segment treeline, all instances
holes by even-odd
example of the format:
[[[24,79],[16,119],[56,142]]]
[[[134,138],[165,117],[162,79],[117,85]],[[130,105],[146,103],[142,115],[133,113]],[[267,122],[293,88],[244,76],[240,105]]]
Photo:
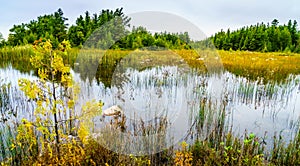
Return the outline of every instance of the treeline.
[[[131,33],[130,33],[120,40],[115,43],[112,47],[113,48],[139,49],[141,48],[153,50],[166,49],[164,48],[173,49],[190,49],[191,47],[189,44],[190,40],[191,41],[189,36],[187,32],[181,33],[170,33],[166,32],[156,33],[152,34],[145,29],[147,28],[140,27],[136,27],[138,28],[133,27]]]
[[[19,25],[15,25],[9,30],[10,32],[7,42],[4,44],[12,46],[22,45],[35,43],[34,42],[35,40],[39,40],[41,38],[50,39],[53,43],[55,45],[59,45],[57,44],[63,41],[63,40],[68,38],[67,32],[67,28],[68,24],[66,22],[68,19],[63,16],[63,12],[61,9],[57,9],[59,10],[53,14],[41,16],[38,17],[37,20],[33,20],[28,23],[23,23]]]
[[[97,28],[116,17],[123,17],[123,25],[126,26],[129,20],[129,19],[123,15],[122,8],[114,11],[110,10],[102,10],[99,15],[95,14],[91,17],[89,12],[87,11],[84,16],[80,15],[80,16],[76,21],[76,25],[72,25],[69,29],[66,21],[69,19],[64,16],[62,9],[58,9],[58,11],[53,14],[38,16],[37,20],[33,20],[28,23],[23,23],[20,25],[15,25],[9,30],[10,32],[7,40],[4,45],[15,46],[20,45],[33,44],[35,40],[44,39],[50,39],[54,47],[64,40],[69,40],[72,44],[72,46],[78,46],[83,44],[91,34]]]
[[[214,44],[217,49],[228,50],[246,50],[250,51],[271,52],[295,52],[300,53],[300,34],[297,28],[297,21],[289,20],[287,25],[279,25],[279,21],[275,18],[271,23],[266,24],[262,23],[255,25],[248,26],[231,32],[228,28],[227,33],[222,30],[210,38]]]
[[[111,31],[113,28],[116,32],[116,29],[118,29],[117,34],[113,34],[106,36],[102,37],[103,39],[106,38],[109,40],[111,40],[115,39],[116,35],[121,35],[126,33],[126,27],[130,27],[130,18],[123,13],[123,9],[121,8],[119,9],[114,10],[116,11],[108,10],[102,10],[99,15],[94,13],[91,17],[91,14],[87,11],[86,11],[84,16],[80,15],[76,20],[76,24],[71,26],[68,31],[68,38],[73,46],[79,46],[84,44],[86,40],[90,37],[96,29],[102,27],[107,28],[105,29],[100,29],[104,32],[100,32],[103,34],[108,35],[104,33]],[[115,20],[120,22],[117,22],[111,26],[107,25],[108,24],[112,21],[114,21]],[[103,42],[109,43],[109,41],[103,41],[102,45],[107,45]]]
[[[122,49],[151,48],[159,48],[184,49],[190,48],[187,43],[190,39],[187,33],[177,34],[173,34],[165,32],[152,34],[142,27],[133,27],[129,31],[130,23],[130,18],[123,13],[123,8],[118,8],[115,10],[103,10],[98,14],[91,15],[87,10],[84,15],[80,15],[76,20],[76,23],[68,28],[67,22],[68,18],[64,17],[64,12],[60,9],[54,13],[37,17],[37,20],[33,20],[28,23],[23,23],[19,25],[14,25],[11,29],[7,41],[3,41],[0,46],[14,46],[32,44],[37,40],[41,39],[50,39],[54,47],[58,46],[58,44],[64,40],[69,40],[73,47],[81,47],[83,45],[95,48],[109,49]],[[86,43],[87,39],[89,43]]]
[[[50,39],[54,47],[64,40],[69,40],[73,47],[79,47],[86,46],[94,48],[107,49],[121,49],[131,50],[139,48],[154,49],[172,49],[209,48],[215,47],[221,50],[242,50],[266,52],[295,52],[300,53],[300,33],[297,28],[297,21],[290,20],[286,25],[279,25],[279,21],[275,19],[269,24],[262,23],[245,27],[234,31],[227,30],[226,32],[222,30],[214,35],[202,41],[192,41],[187,32],[178,34],[165,32],[159,33],[150,33],[146,28],[140,27],[130,27],[130,18],[124,14],[122,7],[115,10],[103,10],[96,14],[91,14],[87,11],[78,17],[75,24],[68,27],[67,20],[69,19],[65,17],[63,12],[60,8],[52,14],[40,16],[28,23],[23,23],[19,25],[14,25],[11,30],[6,42],[0,33],[0,47],[7,46],[14,46],[31,44],[40,39]]]

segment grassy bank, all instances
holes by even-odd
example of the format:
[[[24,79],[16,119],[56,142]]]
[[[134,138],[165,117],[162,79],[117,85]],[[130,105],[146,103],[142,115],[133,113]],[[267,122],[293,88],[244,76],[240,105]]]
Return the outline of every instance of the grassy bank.
[[[123,58],[127,62],[129,61],[137,63],[135,64],[131,63],[132,66],[137,66],[141,69],[156,65],[167,64],[179,65],[182,64],[181,58],[183,58],[185,63],[193,68],[197,68],[201,71],[211,70],[207,68],[218,68],[223,66],[226,70],[238,76],[242,76],[252,80],[261,79],[265,82],[272,81],[283,81],[291,74],[300,74],[300,54],[290,53],[266,53],[242,51],[202,51],[193,50],[147,51],[124,51],[114,50],[106,51],[89,49],[87,50],[74,48],[69,51],[68,56],[64,57],[64,62],[74,67],[74,62],[80,62],[78,70],[88,70],[90,66],[95,67],[95,65],[100,65],[98,70],[104,71],[107,78],[111,77],[111,72],[106,72],[107,70],[114,69]],[[10,63],[17,69],[25,72],[29,71],[31,67],[29,61],[30,57],[33,53],[32,46],[28,45],[26,46],[1,48],[0,51],[1,66],[4,66]],[[96,73],[100,76],[102,73]]]
[[[300,165],[300,134],[296,135],[290,143],[286,144],[279,134],[273,137],[271,149],[266,149],[265,137],[258,137],[253,133],[246,133],[242,136],[232,132],[229,126],[225,126],[226,114],[225,110],[228,100],[224,99],[223,104],[216,108],[214,102],[206,98],[201,101],[199,111],[195,116],[191,128],[194,138],[189,143],[183,142],[176,143],[171,147],[155,154],[140,156],[129,154],[123,155],[102,147],[103,143],[111,141],[114,136],[108,132],[104,135],[100,135],[95,138],[92,134],[87,138],[78,137],[80,132],[72,128],[72,132],[76,137],[69,138],[68,133],[62,128],[60,135],[62,142],[55,143],[53,131],[44,126],[35,126],[32,122],[18,120],[16,115],[24,113],[32,113],[32,110],[26,110],[30,104],[36,104],[34,100],[16,100],[20,95],[17,89],[13,89],[8,85],[0,84],[0,103],[1,115],[0,142],[1,164],[6,165],[125,165]],[[87,50],[71,49],[68,54],[62,54],[64,63],[73,67],[77,71],[81,73],[81,77],[91,79],[96,76],[97,80],[109,85],[115,69],[130,66],[140,70],[158,65],[176,65],[186,67],[196,68],[201,72],[216,72],[215,68],[223,67],[234,74],[244,76],[250,79],[262,79],[267,82],[285,80],[289,74],[299,74],[298,66],[300,59],[299,54],[238,52],[220,51],[216,52],[210,51],[181,50],[167,51],[119,51]],[[0,51],[3,66],[11,64],[19,70],[29,71],[33,68],[29,64],[30,55],[33,54],[31,46],[4,48]],[[165,131],[167,123],[146,124],[142,122],[134,131],[128,130],[124,119],[110,123],[108,127],[124,131],[124,136],[131,136],[135,134],[145,135],[152,132]],[[254,87],[248,85],[239,89],[239,94],[246,96],[253,96]],[[125,140],[128,142],[113,142],[120,149],[125,149],[135,144],[134,140]],[[166,141],[165,137],[160,135],[155,140],[159,143]],[[274,94],[274,87],[270,86],[266,93]],[[62,126],[67,122],[62,120]],[[205,132],[205,138],[201,137]],[[62,100],[58,103],[64,104]],[[13,105],[10,101],[15,101]]]
[[[0,89],[1,111],[2,116],[1,121],[3,125],[0,129],[0,147],[1,157],[0,162],[4,165],[105,165],[248,165],[300,165],[300,137],[299,132],[290,143],[286,143],[280,135],[274,136],[272,140],[269,144],[270,149],[266,148],[265,137],[258,137],[253,133],[246,133],[243,135],[237,135],[227,128],[226,128],[224,111],[218,111],[214,109],[222,110],[226,104],[219,108],[213,108],[214,103],[202,101],[199,109],[199,113],[195,118],[196,120],[194,124],[195,138],[199,135],[206,131],[208,126],[212,129],[203,139],[196,139],[188,144],[185,142],[177,142],[171,147],[155,154],[140,156],[136,156],[129,154],[124,155],[110,150],[103,146],[105,141],[114,140],[109,138],[115,135],[99,135],[97,138],[92,135],[86,140],[82,140],[77,137],[70,138],[62,133],[61,137],[64,141],[59,144],[60,152],[56,152],[56,144],[47,139],[42,139],[38,136],[36,128],[28,123],[21,123],[16,120],[17,113],[25,113],[26,105],[27,101],[16,101],[20,110],[14,110],[14,105],[8,101],[9,97],[13,99],[20,95],[17,90],[6,84],[2,84]],[[140,125],[137,130],[141,134],[157,130],[154,126]],[[135,145],[133,139],[132,142],[127,142],[127,144],[120,142],[116,142],[120,149]],[[113,127],[117,130],[125,128],[124,123],[111,123],[109,127]],[[165,124],[163,123],[157,126],[162,130]],[[7,119],[9,121],[4,121],[3,117]],[[9,112],[7,108],[12,108]],[[130,132],[128,136],[133,135]],[[165,139],[161,136],[160,139]]]
[[[212,135],[205,140],[197,140],[192,144],[188,145],[185,141],[176,144],[172,147],[165,149],[158,153],[149,155],[139,156],[135,156],[131,154],[120,154],[105,148],[97,140],[106,138],[99,137],[96,139],[88,139],[83,145],[80,140],[74,139],[67,139],[67,135],[63,137],[68,141],[59,144],[60,150],[59,155],[55,149],[55,145],[48,142],[43,142],[47,148],[43,150],[38,147],[42,142],[34,137],[29,138],[21,145],[12,145],[7,149],[13,156],[8,158],[4,158],[0,163],[3,165],[138,165],[136,166],[145,165],[204,165],[233,165],[231,166],[240,165],[250,166],[259,165],[288,165],[295,166],[300,164],[300,138],[299,133],[288,145],[284,144],[279,137],[274,137],[273,142],[273,147],[271,151],[267,151],[263,142],[263,138],[259,138],[252,134],[247,134],[239,137],[235,136],[230,132],[219,135],[218,133],[217,138]],[[3,140],[2,134],[1,139]]]
[[[243,76],[247,78],[253,79],[262,78],[266,81],[271,80],[281,81],[287,78],[289,74],[300,74],[300,54],[288,53],[261,53],[257,52],[237,51],[217,51],[222,59],[223,64],[226,69],[227,70],[237,75]]]

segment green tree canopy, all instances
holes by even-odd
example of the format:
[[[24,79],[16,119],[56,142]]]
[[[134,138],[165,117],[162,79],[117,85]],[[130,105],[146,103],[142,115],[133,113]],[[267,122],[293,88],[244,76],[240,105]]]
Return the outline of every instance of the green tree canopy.
[[[33,20],[28,23],[23,23],[19,25],[15,25],[9,30],[10,32],[8,39],[8,44],[13,46],[26,44],[30,43],[31,44],[36,40],[43,38],[50,39],[53,43],[54,46],[56,46],[65,39],[67,39],[67,26],[66,22],[68,19],[63,16],[63,11],[59,8],[55,13],[48,15],[38,16],[37,20]]]
[[[97,28],[101,28],[100,27],[116,18],[119,18],[121,22],[119,25],[118,29],[123,31],[119,33],[124,33],[125,29],[125,27],[129,27],[130,25],[129,24],[130,18],[123,13],[123,8],[117,8],[115,11],[107,9],[108,10],[102,10],[99,14],[99,15],[95,13],[91,17],[91,14],[87,11],[86,11],[84,16],[80,15],[76,20],[76,24],[71,26],[68,32],[69,39],[70,41],[73,46],[79,46],[83,44]],[[111,41],[115,38],[119,38],[115,35],[120,34],[118,33],[113,34],[111,31],[111,34],[107,33],[107,38],[112,37]],[[98,45],[106,46],[108,44],[106,43],[99,43]],[[115,33],[117,27],[113,26],[110,28],[113,28]],[[101,29],[108,33],[110,29]],[[110,26],[106,25],[103,27],[107,28]],[[105,42],[107,41],[102,41]]]
[[[211,37],[210,39],[214,44],[217,49],[230,50],[230,49],[235,50],[239,50],[260,51],[264,52],[281,51],[286,51],[299,52],[299,47],[300,43],[299,38],[299,32],[297,28],[297,21],[289,20],[287,25],[279,25],[279,21],[275,18],[271,23],[271,25],[262,23],[245,27],[234,31],[227,31],[227,34],[222,30]]]

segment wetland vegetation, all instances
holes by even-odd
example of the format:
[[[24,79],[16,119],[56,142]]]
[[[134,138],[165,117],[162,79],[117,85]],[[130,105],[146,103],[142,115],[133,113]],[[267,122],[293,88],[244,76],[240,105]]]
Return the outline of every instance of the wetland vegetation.
[[[203,41],[192,41],[186,33],[173,34],[165,32],[152,34],[142,27],[136,27],[128,31],[130,20],[121,9],[112,10],[104,10],[92,16],[88,12],[78,18],[75,24],[68,29],[61,8],[53,14],[41,16],[29,23],[14,26],[7,41],[2,40],[0,46],[0,160],[3,165],[155,165],[300,165],[300,135],[299,131],[300,99],[299,36],[296,22],[290,22],[286,25],[279,25],[277,21],[273,21],[271,26],[260,24],[232,32],[221,32]],[[121,19],[121,23],[112,30],[119,33],[105,33],[105,40],[89,38],[94,31],[114,18]],[[125,116],[101,120],[101,110],[113,105],[118,105],[125,111]],[[85,41],[93,41],[94,45],[85,45]],[[276,40],[270,37],[270,33],[277,35]],[[218,50],[212,48],[213,42]],[[237,48],[235,43],[242,43]],[[261,31],[266,32],[259,37]],[[124,35],[122,39],[116,35]],[[111,30],[101,29],[106,32]]]

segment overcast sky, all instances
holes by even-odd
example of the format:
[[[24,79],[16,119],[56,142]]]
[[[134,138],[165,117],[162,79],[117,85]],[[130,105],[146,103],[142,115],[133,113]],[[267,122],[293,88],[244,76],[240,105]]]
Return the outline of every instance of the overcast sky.
[[[64,13],[65,17],[69,18],[68,24],[74,24],[77,17],[86,11],[90,11],[92,13],[99,13],[100,10],[105,9],[115,9],[123,6],[125,14],[128,14],[145,11],[156,11],[172,13],[182,17],[193,23],[199,28],[208,36],[209,36],[222,29],[236,29],[246,25],[256,24],[258,22],[270,22],[275,18],[277,18],[281,24],[286,23],[290,19],[297,20],[300,26],[300,0],[215,0],[144,0],[17,0],[1,0],[0,9],[0,32],[7,38],[10,28],[15,24],[26,23],[34,19],[38,16],[55,12],[58,8],[62,8]]]

